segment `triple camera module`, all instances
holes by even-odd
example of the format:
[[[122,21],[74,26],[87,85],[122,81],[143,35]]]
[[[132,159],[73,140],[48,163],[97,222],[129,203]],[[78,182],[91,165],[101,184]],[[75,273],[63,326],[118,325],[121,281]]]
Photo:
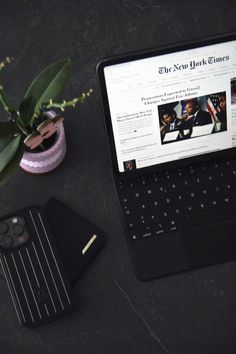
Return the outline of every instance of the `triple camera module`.
[[[3,250],[7,250],[15,248],[20,246],[27,242],[29,238],[29,235],[26,228],[24,219],[21,217],[16,216],[0,221],[0,246]]]

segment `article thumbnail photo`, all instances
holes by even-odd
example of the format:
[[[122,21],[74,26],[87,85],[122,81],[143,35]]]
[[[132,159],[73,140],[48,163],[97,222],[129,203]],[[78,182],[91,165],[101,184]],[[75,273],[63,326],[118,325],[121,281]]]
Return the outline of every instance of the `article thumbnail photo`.
[[[161,140],[162,144],[170,143],[183,140],[222,132],[227,130],[227,114],[226,109],[227,105],[226,96],[226,92],[224,91],[193,98],[186,100],[178,101],[167,104],[159,105],[158,108]]]
[[[231,104],[234,105],[236,104],[236,77],[232,78],[231,79]]]
[[[133,160],[125,161],[123,162],[124,170],[127,171],[131,171],[136,169],[136,162],[134,158]]]

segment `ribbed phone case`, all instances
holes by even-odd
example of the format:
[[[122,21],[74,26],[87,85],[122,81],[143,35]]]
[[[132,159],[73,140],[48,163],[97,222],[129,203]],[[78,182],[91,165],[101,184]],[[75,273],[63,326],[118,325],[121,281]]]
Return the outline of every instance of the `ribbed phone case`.
[[[29,327],[36,327],[68,312],[72,307],[72,297],[70,285],[58,252],[45,216],[44,211],[41,207],[34,206],[17,212],[11,215],[24,218],[28,233],[30,237],[28,242],[20,247],[7,250],[0,250],[0,257],[3,270],[20,324]]]

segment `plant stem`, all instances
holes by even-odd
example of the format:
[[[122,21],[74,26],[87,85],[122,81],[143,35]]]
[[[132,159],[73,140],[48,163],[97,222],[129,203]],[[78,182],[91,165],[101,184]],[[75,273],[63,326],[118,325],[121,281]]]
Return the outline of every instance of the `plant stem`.
[[[46,150],[43,145],[44,144],[40,144],[39,146],[43,152],[44,151]]]
[[[14,121],[14,122],[16,126],[21,132],[22,133],[26,136],[27,136],[31,133],[30,132],[19,124],[19,122]]]
[[[3,107],[9,116],[11,116],[13,111],[14,111],[10,105],[10,104],[4,90],[2,84],[0,87],[0,102],[2,103]]]
[[[4,110],[7,112],[10,122],[11,120],[18,130],[26,136],[30,133],[20,124],[19,125],[19,121],[17,121],[18,114],[11,106],[8,99],[2,86],[0,86],[0,102],[2,103]]]
[[[13,108],[12,108],[4,90],[3,86],[0,81],[0,102],[2,103],[3,107],[9,116],[12,116],[13,111],[14,112]],[[0,73],[6,65],[6,64],[10,64],[14,58],[5,57],[7,58],[4,61],[0,62]]]
[[[61,109],[63,112],[65,109],[65,108],[70,106],[75,107],[77,103],[84,102],[87,97],[91,95],[92,91],[92,89],[91,89],[85,93],[83,93],[80,97],[72,99],[73,100],[67,101],[65,100],[61,103],[53,102],[51,99],[49,102],[46,106],[46,109],[57,108]]]

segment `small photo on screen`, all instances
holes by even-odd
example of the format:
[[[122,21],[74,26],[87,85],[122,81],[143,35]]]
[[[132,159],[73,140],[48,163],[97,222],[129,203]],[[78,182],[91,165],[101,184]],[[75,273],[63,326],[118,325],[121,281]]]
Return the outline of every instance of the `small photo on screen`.
[[[178,101],[158,106],[159,123],[161,140],[162,144],[171,143],[188,139],[222,132],[227,130],[227,108],[226,91],[208,94],[204,96],[196,97],[190,99]]]
[[[125,172],[126,171],[131,171],[136,169],[136,162],[134,158],[133,160],[131,160],[123,162]]]

